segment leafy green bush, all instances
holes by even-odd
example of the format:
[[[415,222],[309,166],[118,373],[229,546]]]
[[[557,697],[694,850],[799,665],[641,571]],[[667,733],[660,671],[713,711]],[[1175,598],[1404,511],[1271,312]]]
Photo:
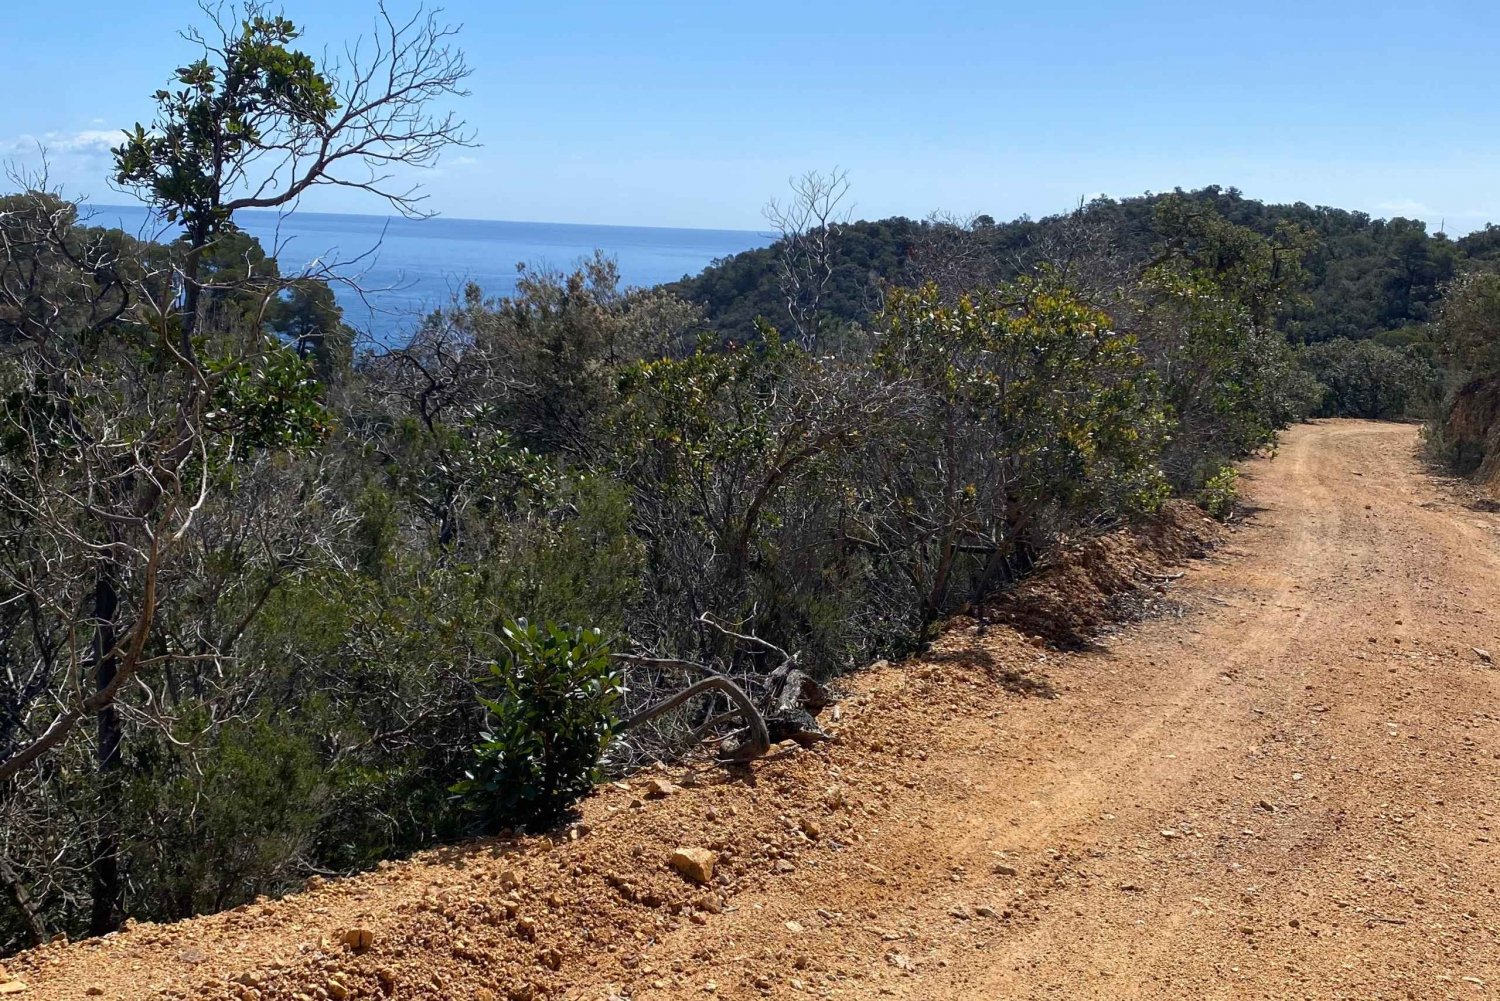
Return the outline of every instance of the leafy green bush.
[[[1371,341],[1338,339],[1308,346],[1300,354],[1301,366],[1326,388],[1326,394],[1315,415],[1381,419],[1405,416],[1435,396],[1436,372],[1434,367],[1413,348],[1395,348]]]
[[[1445,371],[1446,390],[1432,409],[1425,435],[1428,455],[1461,475],[1488,479],[1494,474],[1496,429],[1500,412],[1500,274],[1493,271],[1493,262],[1482,269],[1469,271],[1448,285],[1433,328],[1436,354]],[[1480,239],[1490,259],[1500,235],[1500,227],[1492,226],[1468,239]]]
[[[1329,388],[1311,372],[1298,364],[1284,369],[1282,373],[1282,395],[1286,403],[1285,413],[1291,419],[1301,420],[1313,417],[1321,413],[1329,394]]]
[[[1158,261],[1144,271],[1139,286],[1142,348],[1159,378],[1173,427],[1160,462],[1173,488],[1189,497],[1226,463],[1271,444],[1280,429],[1304,416],[1310,389],[1305,381],[1292,378],[1297,369],[1293,351],[1274,319],[1297,301],[1303,273],[1298,263],[1308,234],[1292,229],[1266,237],[1210,213],[1199,213],[1181,199],[1169,198],[1157,205]]]
[[[909,418],[875,448],[861,506],[878,512],[910,562],[904,574],[918,585],[927,618],[935,621],[955,605],[1015,580],[1056,537],[1130,512],[1152,510],[1167,494],[1157,460],[1168,428],[1155,383],[1134,336],[1116,330],[1109,317],[1064,290],[1024,281],[944,305],[938,286],[894,291],[889,298],[875,363],[892,385],[912,387]]]
[[[1219,520],[1226,520],[1233,512],[1239,496],[1238,487],[1239,474],[1237,469],[1229,465],[1225,465],[1207,479],[1197,495],[1197,503],[1213,517]]]
[[[489,726],[474,749],[476,760],[464,779],[453,787],[487,831],[507,826],[542,827],[555,822],[595,782],[597,762],[614,729],[614,709],[623,689],[607,643],[600,630],[531,624],[522,618],[504,627],[503,654],[480,682],[481,701],[490,712]]]
[[[134,833],[128,846],[133,879],[149,884],[151,893],[142,895],[137,913],[163,921],[232,906],[248,894],[285,891],[306,876],[299,865],[315,837],[328,784],[311,737],[287,723],[266,718],[229,721],[216,730],[204,726],[207,721],[198,716],[179,725],[181,740],[142,741],[131,759],[124,827]]]
[[[1488,269],[1470,271],[1460,276],[1447,287],[1439,312],[1437,325],[1444,361],[1461,376],[1487,375],[1500,370],[1500,274]]]

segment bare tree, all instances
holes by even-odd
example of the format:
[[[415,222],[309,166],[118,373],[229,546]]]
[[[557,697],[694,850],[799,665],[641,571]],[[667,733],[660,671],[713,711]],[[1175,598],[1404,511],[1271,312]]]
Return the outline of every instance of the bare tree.
[[[997,252],[990,237],[993,221],[988,216],[978,215],[963,217],[947,213],[934,212],[924,221],[915,238],[908,263],[909,274],[913,284],[936,283],[949,301],[978,290],[993,287],[1006,278],[1006,263]]]
[[[470,72],[462,53],[450,44],[457,31],[420,8],[408,20],[396,20],[381,3],[377,31],[368,39],[345,46],[342,60],[320,66],[309,56],[288,46],[300,35],[297,27],[256,0],[242,7],[203,7],[212,22],[207,33],[190,29],[184,36],[202,49],[201,58],[177,72],[182,91],[157,91],[157,115],[150,128],[138,124],[115,151],[117,184],[139,193],[184,228],[187,248],[182,267],[182,340],[189,356],[201,293],[198,279],[204,251],[237,211],[292,206],[306,192],[321,185],[354,189],[382,199],[404,216],[424,217],[421,191],[400,176],[402,168],[433,166],[447,147],[472,145],[472,135],[454,113],[434,108],[434,101],[468,94],[461,86]]]
[[[1018,261],[1018,270],[1044,269],[1052,278],[1090,304],[1113,313],[1118,323],[1128,323],[1131,298],[1142,262],[1121,251],[1117,243],[1117,228],[1081,198],[1076,209],[1057,220],[1055,225],[1041,228],[1029,248],[1026,258]]]
[[[827,175],[812,170],[789,181],[792,196],[784,202],[773,198],[764,208],[764,216],[780,237],[780,250],[776,265],[776,278],[799,342],[809,349],[816,345],[824,322],[823,305],[838,262],[838,244],[841,228],[850,220],[852,207],[843,204],[851,188],[847,172],[836,167]]]

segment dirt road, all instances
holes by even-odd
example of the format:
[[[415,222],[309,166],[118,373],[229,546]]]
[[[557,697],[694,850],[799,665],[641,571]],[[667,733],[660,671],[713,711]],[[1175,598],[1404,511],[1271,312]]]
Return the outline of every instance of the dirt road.
[[[1072,655],[1043,651],[1002,630],[951,637],[939,658],[866,673],[841,711],[836,744],[775,757],[744,778],[704,770],[696,786],[650,800],[642,788],[609,788],[587,804],[583,834],[446,851],[267,904],[165,928],[138,927],[107,942],[41,949],[8,965],[36,997],[740,998],[1463,998],[1500,996],[1500,672],[1473,648],[1500,650],[1500,515],[1473,512],[1422,473],[1412,426],[1331,421],[1292,429],[1276,457],[1247,467],[1250,522],[1170,590],[1185,614],[1146,622],[1108,639],[1108,650]],[[721,856],[714,884],[692,887],[665,864],[679,845],[709,847]],[[1059,688],[1052,700],[1002,691],[992,680],[995,666],[1029,668]],[[375,944],[357,956],[338,943],[349,929],[369,930]]]

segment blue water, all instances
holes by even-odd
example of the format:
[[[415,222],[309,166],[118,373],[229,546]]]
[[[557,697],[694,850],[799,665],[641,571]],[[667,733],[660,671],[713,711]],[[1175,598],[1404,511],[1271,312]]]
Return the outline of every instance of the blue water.
[[[717,259],[771,243],[770,235],[747,231],[685,229],[512,222],[437,218],[424,220],[300,212],[282,218],[271,212],[241,211],[234,219],[276,257],[283,274],[296,273],[314,262],[339,263],[339,272],[358,283],[364,293],[342,283],[333,286],[348,323],[383,345],[403,342],[424,314],[447,303],[472,280],[489,296],[509,295],[514,289],[517,264],[568,270],[600,249],[617,261],[623,285],[646,287],[696,274]],[[139,206],[93,206],[90,225],[119,226],[131,233],[161,240],[177,235]]]

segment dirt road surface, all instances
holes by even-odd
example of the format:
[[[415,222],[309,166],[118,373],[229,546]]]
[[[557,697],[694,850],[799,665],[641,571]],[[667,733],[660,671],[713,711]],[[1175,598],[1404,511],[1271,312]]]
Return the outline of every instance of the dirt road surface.
[[[139,926],[104,941],[38,949],[7,964],[30,989],[19,998],[744,998],[1466,998],[1500,996],[1500,672],[1480,650],[1499,650],[1500,516],[1472,510],[1422,470],[1413,426],[1328,421],[1291,430],[1275,458],[1247,466],[1248,522],[1169,590],[1185,611],[1128,628],[1091,653],[1057,654],[1002,630],[957,632],[928,660],[862,674],[834,724],[840,739],[812,751],[782,752],[742,777],[704,768],[693,786],[650,799],[642,780],[604,790],[585,805],[585,828],[564,836],[448,849],[276,901],[173,926]],[[667,866],[669,852],[684,845],[718,853],[714,882],[696,887]],[[995,684],[995,665],[1049,679],[1057,698],[1028,697]],[[358,954],[340,943],[347,932],[364,930],[373,944]]]

